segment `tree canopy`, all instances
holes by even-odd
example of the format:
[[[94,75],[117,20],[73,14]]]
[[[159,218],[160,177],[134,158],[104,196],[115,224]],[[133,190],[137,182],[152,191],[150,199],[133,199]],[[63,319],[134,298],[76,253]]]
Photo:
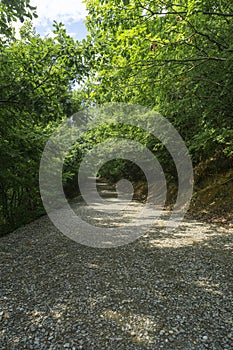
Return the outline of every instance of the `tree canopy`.
[[[54,38],[47,37],[41,38],[32,27],[30,22],[25,21],[20,33],[21,39],[15,39],[12,31],[3,30],[4,36],[0,46],[1,62],[0,89],[0,157],[1,161],[0,176],[0,225],[13,226],[27,219],[41,208],[38,181],[38,172],[41,155],[46,141],[58,123],[72,113],[72,85],[81,78],[85,68],[82,63],[81,46],[70,37],[62,24],[54,23]],[[17,17],[28,16],[27,10],[33,10],[28,1],[16,3],[1,2],[2,18],[6,20],[6,24]]]
[[[233,10],[231,3],[227,1],[147,1],[112,1],[86,0],[89,15],[87,21],[87,27],[90,33],[87,41],[89,48],[89,58],[93,72],[93,86],[89,89],[90,97],[101,103],[108,101],[123,101],[137,103],[154,108],[172,121],[189,145],[196,162],[202,157],[212,157],[216,152],[222,152],[227,156],[232,156],[232,128],[233,124],[232,105],[232,55],[233,51],[232,32],[232,24]]]
[[[2,0],[0,3],[0,34],[5,35],[7,36],[5,37],[13,36],[14,31],[11,25],[12,23],[13,22],[19,20],[23,23],[26,17],[27,18],[32,19],[33,17],[37,17],[36,11],[36,7],[31,6],[30,4],[30,0]]]
[[[53,37],[42,37],[37,34],[30,21],[36,14],[36,8],[32,7],[29,0],[12,1],[4,0],[0,2],[0,48],[1,62],[0,85],[0,157],[1,161],[0,176],[0,226],[10,230],[42,210],[38,182],[38,172],[41,155],[45,144],[52,132],[61,121],[83,108],[99,104],[121,102],[145,106],[160,113],[172,123],[184,139],[190,151],[194,165],[204,160],[217,159],[227,167],[231,167],[233,152],[233,114],[232,110],[233,68],[232,54],[233,50],[233,7],[230,1],[222,0],[187,0],[170,1],[142,0],[85,0],[88,12],[86,24],[89,33],[82,42],[77,42],[67,34],[65,27],[60,23],[54,23]],[[81,157],[87,150],[111,136],[122,135],[139,141],[156,154],[162,164],[166,164],[168,175],[175,177],[171,160],[162,145],[153,136],[143,133],[139,128],[130,128],[126,125],[102,125],[92,130],[83,137],[81,142],[76,142],[65,164],[66,179],[76,178]],[[117,179],[123,176],[143,178],[143,174],[131,164],[117,159],[114,164],[107,164],[99,173]],[[18,19],[24,24],[20,32],[20,39],[16,38],[12,23]]]

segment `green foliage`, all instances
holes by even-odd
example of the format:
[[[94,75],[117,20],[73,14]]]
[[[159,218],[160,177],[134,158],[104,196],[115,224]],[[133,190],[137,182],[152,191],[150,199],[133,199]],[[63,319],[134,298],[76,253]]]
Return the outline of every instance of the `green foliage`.
[[[30,5],[30,0],[2,0],[0,3],[0,34],[5,36],[5,40],[9,37],[13,37],[14,30],[11,26],[12,22],[19,20],[24,23],[25,18],[33,19],[31,18],[36,17],[37,17],[36,11],[35,13],[36,8]]]
[[[67,35],[62,24],[54,23],[54,38],[42,38],[36,34],[30,23],[26,22],[21,31],[21,39],[17,40],[9,36],[7,44],[2,44],[1,49],[0,98],[0,157],[1,161],[0,176],[0,228],[5,231],[27,221],[32,217],[42,212],[38,181],[38,174],[41,155],[47,140],[59,122],[74,112],[72,110],[80,105],[72,95],[71,86],[83,76],[84,69],[81,59],[81,46]],[[76,102],[72,107],[72,100]]]
[[[233,11],[232,4],[227,0],[215,1],[211,0],[203,1],[194,0],[173,2],[148,0],[138,1],[111,1],[86,0],[89,15],[87,19],[87,26],[90,34],[85,45],[91,46],[92,53],[89,58],[90,70],[93,76],[90,97],[98,103],[111,102],[127,102],[138,103],[155,109],[171,121],[185,140],[192,153],[194,162],[213,156],[221,151],[226,157],[231,157],[233,149],[232,142],[233,117],[232,113],[233,63],[232,58],[233,46],[232,35],[233,27],[232,23]]]
[[[167,150],[157,138],[139,127],[134,126],[135,118],[151,130],[156,129],[154,121],[154,113],[149,112],[145,109],[137,106],[120,104],[110,104],[109,106],[105,105],[103,109],[93,107],[93,110],[89,109],[90,115],[90,124],[86,121],[85,129],[89,131],[82,134],[76,141],[66,157],[65,166],[64,171],[70,175],[70,180],[74,179],[77,185],[76,173],[78,173],[80,164],[85,155],[89,155],[88,163],[91,171],[94,164],[98,164],[99,176],[109,179],[114,182],[122,178],[127,178],[130,180],[141,180],[145,178],[142,170],[136,165],[138,160],[143,163],[148,171],[153,170],[153,165],[142,152],[145,148],[155,153],[161,165],[165,167],[165,171],[168,176],[176,178],[176,173],[172,158]],[[101,143],[101,148],[98,152],[98,156],[94,154],[92,159],[90,155],[93,148],[97,147]],[[102,166],[102,160],[106,159],[106,155],[112,159]],[[135,148],[129,144],[131,140],[134,141]],[[165,134],[163,136],[164,140],[169,141]],[[128,124],[124,122],[126,114]],[[118,120],[113,123],[113,116]],[[133,163],[131,156],[136,161]],[[159,117],[156,124],[159,125]]]
[[[194,163],[215,157],[226,160],[229,164],[233,155],[233,116],[232,112],[233,66],[232,54],[233,50],[232,24],[233,10],[231,2],[224,0],[153,1],[149,0],[85,0],[88,11],[86,22],[89,33],[86,39],[79,43],[68,36],[63,24],[54,22],[54,38],[42,38],[37,35],[28,19],[37,15],[28,0],[11,1],[3,0],[0,4],[0,30],[1,38],[0,49],[1,61],[0,84],[0,226],[9,229],[41,212],[41,202],[38,187],[38,172],[40,159],[45,143],[60,121],[76,112],[91,106],[108,102],[122,102],[142,105],[157,111],[170,120],[184,139],[191,153]],[[107,124],[107,115],[106,122],[90,130],[73,144],[65,159],[63,180],[67,193],[74,190],[80,163],[86,152],[99,143],[115,137],[125,137],[139,142],[155,153],[169,177],[176,178],[172,160],[165,148],[156,138],[138,128],[122,124]],[[109,162],[99,170],[100,175],[116,180],[125,177],[130,179],[143,178],[142,172],[130,162],[123,160],[119,154],[119,159]],[[15,38],[11,23],[19,19],[23,22],[20,41]],[[150,116],[145,114],[141,117],[152,123]],[[53,161],[60,161],[59,157],[54,155]],[[78,81],[78,90],[72,90]]]

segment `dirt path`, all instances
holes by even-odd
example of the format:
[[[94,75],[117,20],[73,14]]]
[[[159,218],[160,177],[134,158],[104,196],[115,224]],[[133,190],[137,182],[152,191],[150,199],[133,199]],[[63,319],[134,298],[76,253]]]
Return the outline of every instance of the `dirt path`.
[[[233,320],[232,316],[233,286],[233,231],[195,221],[185,221],[180,228],[170,234],[165,231],[163,219],[156,223],[147,234],[129,244],[109,249],[91,248],[71,240],[57,230],[46,216],[0,239],[1,268],[0,315],[0,349],[60,349],[109,350],[148,349],[189,350],[210,349],[215,350],[232,349],[233,339]],[[77,199],[71,206],[102,226],[109,225],[117,226],[122,224],[122,220],[111,217],[106,223],[98,217],[91,218],[81,201]],[[114,198],[113,189],[103,184],[102,191],[105,197]],[[132,211],[137,211],[140,205],[135,202]]]

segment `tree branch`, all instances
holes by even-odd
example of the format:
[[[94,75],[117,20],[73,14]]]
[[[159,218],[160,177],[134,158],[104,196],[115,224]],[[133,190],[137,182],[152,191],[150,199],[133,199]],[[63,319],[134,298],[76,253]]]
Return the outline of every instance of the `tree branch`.
[[[140,7],[147,11],[151,13],[151,15],[155,16],[156,15],[187,15],[188,12],[186,11],[176,11],[158,12],[154,12],[154,11],[150,9],[145,7],[145,6],[140,5]],[[233,17],[233,14],[231,13],[213,12],[204,11],[200,10],[196,10],[191,13],[192,14],[199,14],[215,16],[228,17]]]

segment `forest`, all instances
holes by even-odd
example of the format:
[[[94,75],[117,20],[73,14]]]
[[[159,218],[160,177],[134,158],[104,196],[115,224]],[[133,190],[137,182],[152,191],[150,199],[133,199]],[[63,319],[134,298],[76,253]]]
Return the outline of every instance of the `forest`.
[[[198,211],[198,206],[207,211],[215,201],[219,206],[214,214],[232,216],[233,176],[233,73],[233,4],[226,0],[176,0],[85,0],[88,13],[86,20],[88,36],[80,42],[68,35],[64,24],[54,22],[53,37],[39,35],[33,27],[32,19],[38,15],[29,0],[1,0],[0,5],[0,52],[1,56],[0,91],[0,233],[4,234],[44,214],[39,187],[39,171],[41,156],[47,141],[59,124],[67,118],[90,107],[113,103],[122,103],[143,106],[164,116],[176,129],[184,140],[192,159],[195,182],[192,209]],[[68,197],[74,197],[77,193],[76,183],[79,166],[83,156],[90,148],[116,135],[124,135],[145,145],[159,160],[164,169],[172,197],[177,185],[177,175],[168,153],[160,141],[139,129],[120,124],[98,126],[82,136],[82,140],[76,140],[75,145],[67,156],[63,171],[64,190]],[[144,182],[144,175],[137,167],[121,159],[116,159],[100,169],[99,175],[113,182],[127,177],[136,184]],[[23,25],[17,38],[13,23],[19,19]]]

